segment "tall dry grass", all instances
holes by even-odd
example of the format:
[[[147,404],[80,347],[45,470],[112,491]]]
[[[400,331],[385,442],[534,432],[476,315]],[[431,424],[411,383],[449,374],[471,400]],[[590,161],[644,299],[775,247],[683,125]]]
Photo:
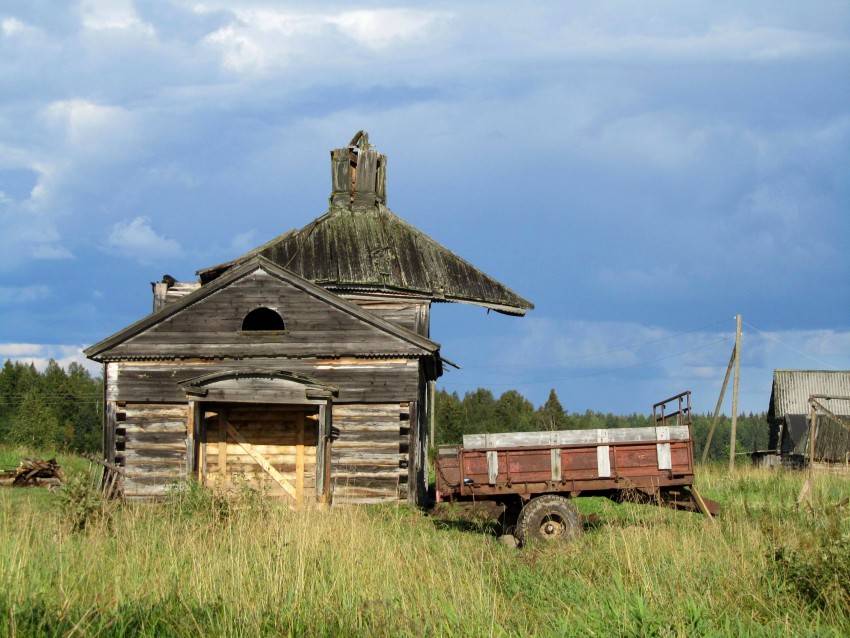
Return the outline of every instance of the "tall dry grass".
[[[850,549],[850,524],[846,510],[827,507],[850,493],[848,482],[840,477],[818,477],[815,512],[795,506],[802,475],[746,469],[729,478],[721,469],[709,469],[698,477],[704,495],[724,503],[724,514],[716,527],[691,514],[638,505],[618,505],[599,499],[579,499],[581,510],[598,514],[601,523],[570,545],[511,550],[499,543],[486,524],[431,518],[407,507],[333,508],[329,511],[288,511],[248,491],[226,497],[194,486],[159,505],[114,505],[80,531],[68,523],[58,498],[32,498],[29,491],[0,491],[0,626],[4,635],[200,636],[314,635],[319,636],[538,636],[849,635],[850,610],[841,604],[841,571],[809,559],[809,552]],[[798,584],[810,576],[828,588],[837,581],[839,595],[821,599]]]

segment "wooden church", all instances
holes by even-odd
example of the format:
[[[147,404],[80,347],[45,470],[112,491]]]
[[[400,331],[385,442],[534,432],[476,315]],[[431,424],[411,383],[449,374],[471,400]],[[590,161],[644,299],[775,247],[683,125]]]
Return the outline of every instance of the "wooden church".
[[[345,503],[408,502],[419,504],[425,500],[429,394],[442,371],[440,345],[429,338],[430,309],[433,302],[467,302],[512,315],[523,315],[532,304],[395,215],[386,205],[386,157],[375,151],[362,131],[344,148],[332,151],[332,189],[329,210],[300,230],[291,231],[234,260],[198,271],[199,282],[177,282],[169,277],[154,285],[153,313],[85,350],[86,356],[103,364],[105,385],[104,457],[124,468],[123,493],[126,498],[150,498],[163,494],[175,484],[193,477],[206,484],[232,485],[241,481],[299,505],[314,501]]]

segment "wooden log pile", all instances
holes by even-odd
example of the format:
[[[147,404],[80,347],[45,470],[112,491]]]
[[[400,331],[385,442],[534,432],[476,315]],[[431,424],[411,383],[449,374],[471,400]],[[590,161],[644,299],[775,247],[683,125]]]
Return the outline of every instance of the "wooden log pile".
[[[16,487],[44,486],[57,487],[63,482],[65,478],[61,468],[55,458],[46,461],[32,458],[21,458],[18,467],[12,470],[7,470],[0,473],[0,485]]]

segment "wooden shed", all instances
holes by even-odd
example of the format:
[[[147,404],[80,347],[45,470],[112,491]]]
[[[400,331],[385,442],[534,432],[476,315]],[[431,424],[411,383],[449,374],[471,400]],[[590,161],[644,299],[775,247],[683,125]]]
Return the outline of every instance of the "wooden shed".
[[[360,132],[347,147],[332,152],[332,189],[329,211],[298,231],[291,231],[234,260],[198,271],[198,282],[177,282],[168,277],[154,285],[153,313],[87,349],[86,356],[103,363],[105,384],[104,458],[125,468],[123,494],[130,499],[160,496],[175,483],[194,476],[204,483],[247,481],[298,505],[315,499],[347,503],[422,502],[425,496],[429,392],[443,370],[439,344],[430,339],[430,307],[436,301],[474,303],[506,314],[523,315],[532,304],[399,218],[386,207],[386,158],[369,145],[367,135]]]
[[[837,416],[846,421],[850,420],[850,402],[845,398],[850,396],[850,371],[798,370],[775,370],[767,418],[769,427],[769,447],[772,452],[779,455],[784,465],[801,465],[808,458],[811,423],[811,406],[808,399],[812,396],[835,397],[832,399],[819,399]],[[850,433],[844,426],[832,419],[818,417],[814,456],[815,461],[830,463],[846,463],[850,457]]]

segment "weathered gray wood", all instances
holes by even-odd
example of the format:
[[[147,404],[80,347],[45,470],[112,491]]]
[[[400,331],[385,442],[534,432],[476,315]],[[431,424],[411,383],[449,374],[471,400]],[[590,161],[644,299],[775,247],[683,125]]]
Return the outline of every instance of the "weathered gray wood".
[[[333,406],[333,424],[340,432],[330,451],[330,468],[334,503],[375,502],[376,498],[382,501],[415,498],[414,490],[405,490],[403,495],[399,488],[402,483],[415,485],[416,475],[415,459],[411,452],[416,434],[411,434],[416,401],[403,407],[399,404]]]
[[[103,453],[106,460],[111,463],[115,463],[116,453],[116,438],[117,416],[117,407],[115,401],[106,401],[104,413],[104,422]]]
[[[510,447],[523,447],[569,445],[580,444],[596,444],[599,440],[598,429],[584,430],[551,431],[463,435],[463,444],[465,449],[480,449]],[[609,443],[623,442],[656,441],[657,437],[655,427],[640,427],[638,428],[616,428],[606,430]],[[687,440],[689,436],[689,430],[687,426],[669,426],[670,440]]]
[[[188,464],[192,455],[187,435],[187,426],[190,420],[188,405],[149,405],[134,403],[128,403],[118,409],[124,420],[117,422],[117,426],[123,433],[124,450],[116,453],[116,457],[120,457],[129,475],[135,475],[140,467],[154,465],[163,468],[159,471],[169,473],[174,476],[185,478]]]
[[[227,433],[237,441],[242,447],[298,504],[300,497],[295,487],[280,474],[249,442],[230,424],[226,423]]]
[[[256,367],[268,367],[306,374],[340,389],[340,395],[335,400],[335,409],[344,409],[346,403],[366,401],[386,405],[391,401],[416,400],[418,391],[418,361],[403,359],[378,360],[366,359],[278,359],[260,358],[247,360],[210,361],[122,362],[109,364],[110,379],[107,388],[107,399],[115,401],[186,402],[186,394],[179,382],[197,376],[234,369]]]
[[[562,455],[561,450],[557,448],[550,449],[551,479],[553,481],[560,481],[562,476]]]
[[[408,459],[407,485],[414,486],[418,485],[418,479],[421,473],[421,459],[418,453],[419,449],[418,442],[419,437],[418,406],[418,402],[413,401],[408,405],[410,429],[409,427],[407,455]],[[418,493],[416,489],[408,490],[407,496],[410,503],[416,506],[418,499]],[[375,441],[371,443],[371,447],[377,451],[380,449]]]
[[[326,475],[329,471],[328,462],[329,458],[329,451],[328,447],[330,444],[329,438],[331,429],[331,418],[332,404],[329,403],[324,405],[319,406],[318,419],[318,432],[316,456],[316,484],[318,497],[322,499],[327,496],[326,488],[329,488],[329,482]]]
[[[610,446],[602,444],[596,448],[597,456],[597,473],[600,478],[607,478],[611,476],[610,451]],[[602,443],[607,443],[610,439],[612,430],[604,429],[597,429],[597,442]]]
[[[658,466],[658,470],[668,470],[672,469],[671,447],[670,443],[657,443],[656,447]],[[657,440],[662,441],[670,440],[670,426],[660,426],[655,428]]]
[[[495,485],[497,480],[499,469],[498,456],[498,452],[494,450],[486,452],[488,475],[488,481],[490,485]]]
[[[736,337],[734,350],[735,356],[735,362],[733,382],[733,400],[731,421],[730,442],[730,451],[729,468],[730,472],[735,471],[735,458],[736,448],[738,399],[741,345],[742,317],[739,312],[736,319]]]
[[[411,331],[386,321],[326,291],[263,262],[257,262],[264,264],[239,269],[178,302],[166,307],[152,318],[144,320],[87,350],[90,356],[102,357],[155,356],[227,356],[240,357],[245,355],[334,356],[365,354],[431,356],[439,346]],[[272,340],[240,330],[246,314],[259,305],[274,309],[282,316],[287,327],[287,333]]]
[[[165,306],[166,302],[166,297],[168,289],[168,284],[164,282],[157,282],[153,284],[153,307],[152,311],[155,313]]]

